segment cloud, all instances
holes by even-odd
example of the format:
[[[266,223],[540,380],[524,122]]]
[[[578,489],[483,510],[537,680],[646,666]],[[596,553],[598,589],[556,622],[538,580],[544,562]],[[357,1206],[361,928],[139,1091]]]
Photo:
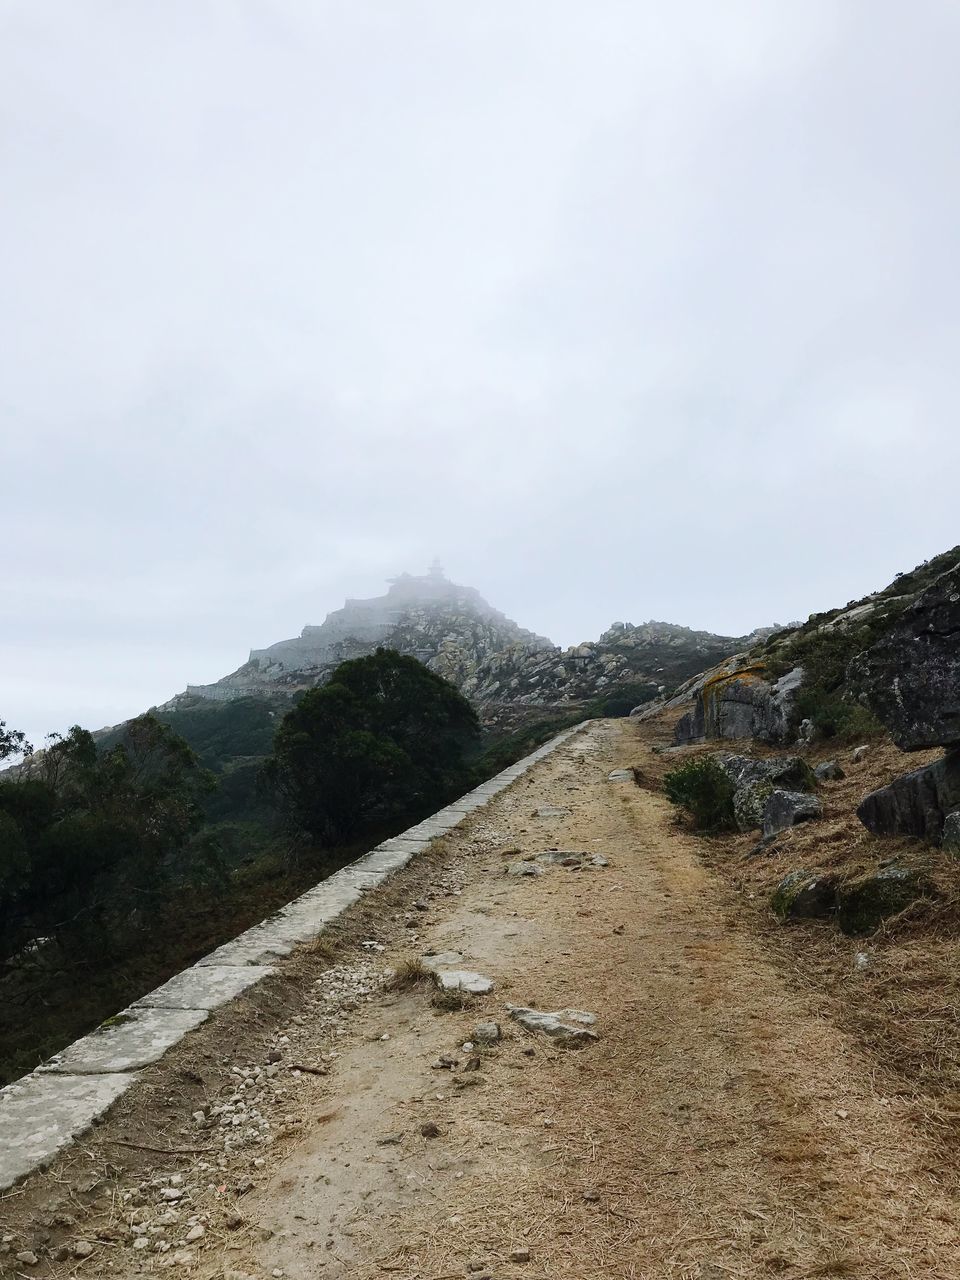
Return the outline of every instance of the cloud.
[[[865,592],[958,539],[946,488],[960,458],[955,420],[959,177],[948,161],[960,109],[953,64],[960,14],[935,0],[907,18],[893,0],[647,4],[512,3],[310,4],[297,0],[152,6],[18,2],[0,16],[0,154],[6,195],[0,213],[4,299],[0,306],[0,494],[5,521],[4,590],[0,599],[0,716],[40,734],[78,717],[97,725],[236,667],[249,649],[295,633],[350,595],[375,594],[395,571],[422,568],[434,556],[523,624],[567,644],[596,634],[614,618],[659,617],[731,633],[805,614]]]

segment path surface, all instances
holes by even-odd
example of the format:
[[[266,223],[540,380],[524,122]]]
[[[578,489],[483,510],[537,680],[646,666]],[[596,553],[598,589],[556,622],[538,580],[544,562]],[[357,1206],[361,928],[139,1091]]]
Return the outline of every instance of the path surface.
[[[436,1280],[473,1276],[726,1280],[730,1277],[955,1277],[960,1275],[960,1208],[938,1184],[933,1156],[898,1100],[878,1092],[867,1062],[823,1014],[822,1004],[797,992],[751,932],[732,895],[698,860],[696,840],[675,827],[663,798],[607,774],[638,759],[634,727],[627,722],[600,722],[573,739],[448,840],[446,883],[462,883],[462,892],[428,898],[406,951],[458,950],[466,967],[489,974],[497,988],[468,1010],[438,1011],[426,989],[378,994],[334,1028],[306,1018],[296,1048],[299,1062],[338,1052],[327,1077],[303,1077],[300,1101],[306,1117],[301,1137],[280,1145],[243,1201],[244,1230],[217,1234],[212,1219],[205,1247],[187,1264],[190,1274],[340,1278]],[[600,1040],[581,1050],[563,1050],[518,1028],[503,1013],[506,1002],[549,1010],[571,1006],[596,1013]],[[610,866],[516,878],[503,873],[506,863],[553,847],[601,853]],[[82,1274],[134,1275],[170,1260],[121,1248],[85,1262]],[[501,1022],[505,1039],[469,1073],[462,1044],[485,1017]],[[441,1054],[460,1059],[456,1072],[432,1067]],[[543,805],[570,809],[564,816],[534,817]]]

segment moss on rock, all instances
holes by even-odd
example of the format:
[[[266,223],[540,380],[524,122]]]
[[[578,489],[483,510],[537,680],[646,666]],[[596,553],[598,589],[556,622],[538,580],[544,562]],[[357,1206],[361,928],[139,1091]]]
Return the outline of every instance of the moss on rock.
[[[847,882],[841,886],[838,895],[838,921],[843,932],[849,935],[858,935],[872,932],[886,919],[897,914],[923,897],[934,896],[936,891],[928,877],[916,869],[894,865],[890,865]]]
[[[773,894],[771,904],[775,914],[783,922],[806,918],[824,918],[833,914],[837,906],[836,878],[828,874],[808,869],[801,869],[790,873],[781,880]]]

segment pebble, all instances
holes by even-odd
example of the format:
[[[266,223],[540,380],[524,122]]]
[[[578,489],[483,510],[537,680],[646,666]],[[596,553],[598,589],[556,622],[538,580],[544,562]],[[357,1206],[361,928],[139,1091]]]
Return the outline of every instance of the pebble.
[[[518,1248],[511,1251],[510,1255],[510,1261],[514,1263],[526,1263],[530,1261],[531,1256],[529,1248]]]
[[[185,1238],[186,1243],[193,1243],[201,1239],[205,1234],[205,1227],[201,1224],[197,1224],[188,1232]]]
[[[166,1187],[161,1189],[161,1198],[170,1202],[175,1202],[181,1199],[183,1195],[182,1189],[175,1187]]]
[[[86,1240],[81,1239],[76,1242],[73,1247],[73,1256],[79,1259],[88,1257],[93,1253],[94,1247],[92,1243]]]
[[[420,1132],[423,1137],[432,1139],[440,1136],[440,1129],[434,1122],[428,1122],[421,1125]]]
[[[33,1252],[28,1250],[17,1253],[15,1256],[16,1262],[29,1266],[33,1266],[37,1264],[39,1260],[37,1255]]]
[[[136,1238],[133,1243],[133,1248],[136,1250],[143,1250],[149,1247],[149,1237],[142,1235]]]

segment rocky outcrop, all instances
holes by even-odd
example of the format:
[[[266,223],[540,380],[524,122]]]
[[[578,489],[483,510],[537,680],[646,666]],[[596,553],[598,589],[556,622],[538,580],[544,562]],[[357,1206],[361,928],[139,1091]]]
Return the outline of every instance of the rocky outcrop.
[[[934,886],[923,873],[913,868],[890,865],[844,883],[839,889],[837,896],[837,919],[844,933],[855,935],[873,932],[884,920],[899,913],[921,898],[936,896]]]
[[[960,807],[960,750],[954,750],[932,765],[903,776],[866,796],[857,810],[858,817],[871,832],[880,835],[902,835],[915,836],[934,842],[940,842],[947,816],[951,811]]]
[[[765,839],[773,836],[796,825],[822,816],[823,806],[818,797],[803,792],[774,789],[767,798],[762,817],[762,834]]]
[[[745,831],[763,827],[767,803],[778,788],[785,794],[810,792],[814,785],[813,774],[804,760],[797,756],[758,759],[726,753],[717,753],[713,758],[734,785],[733,801],[735,818],[739,829]]]
[[[235,672],[210,685],[188,686],[185,697],[222,702],[249,696],[291,695],[324,682],[340,662],[370,654],[380,645],[414,656],[456,686],[480,708],[485,721],[499,724],[505,712],[550,713],[583,706],[624,689],[631,698],[654,696],[666,685],[672,686],[767,633],[732,639],[656,621],[639,624],[616,622],[595,642],[587,642],[562,650],[545,638],[524,629],[492,607],[475,590],[448,581],[437,565],[425,576],[400,575],[382,597],[348,600],[343,608],[330,613],[321,625],[305,627],[300,636],[252,651],[247,662]]]
[[[728,665],[707,676],[693,696],[694,706],[677,723],[674,742],[679,745],[707,740],[752,738],[769,743],[785,742],[792,736],[795,725],[794,699],[803,677],[802,668],[796,668],[773,683],[765,679],[763,664],[743,665]]]
[[[212,685],[188,686],[186,695],[219,702],[252,695],[295,692],[322,683],[340,662],[372,653],[381,645],[415,657],[461,688],[487,659],[507,651],[518,656],[557,652],[549,640],[524,629],[488,604],[476,590],[450,582],[436,565],[426,576],[403,575],[392,581],[386,594],[377,598],[348,600],[343,608],[330,613],[321,625],[304,627],[299,637],[251,651],[247,664]]]
[[[906,751],[960,743],[960,561],[908,605],[883,638],[851,663],[850,679],[860,688],[875,715],[889,728],[897,745]]]

